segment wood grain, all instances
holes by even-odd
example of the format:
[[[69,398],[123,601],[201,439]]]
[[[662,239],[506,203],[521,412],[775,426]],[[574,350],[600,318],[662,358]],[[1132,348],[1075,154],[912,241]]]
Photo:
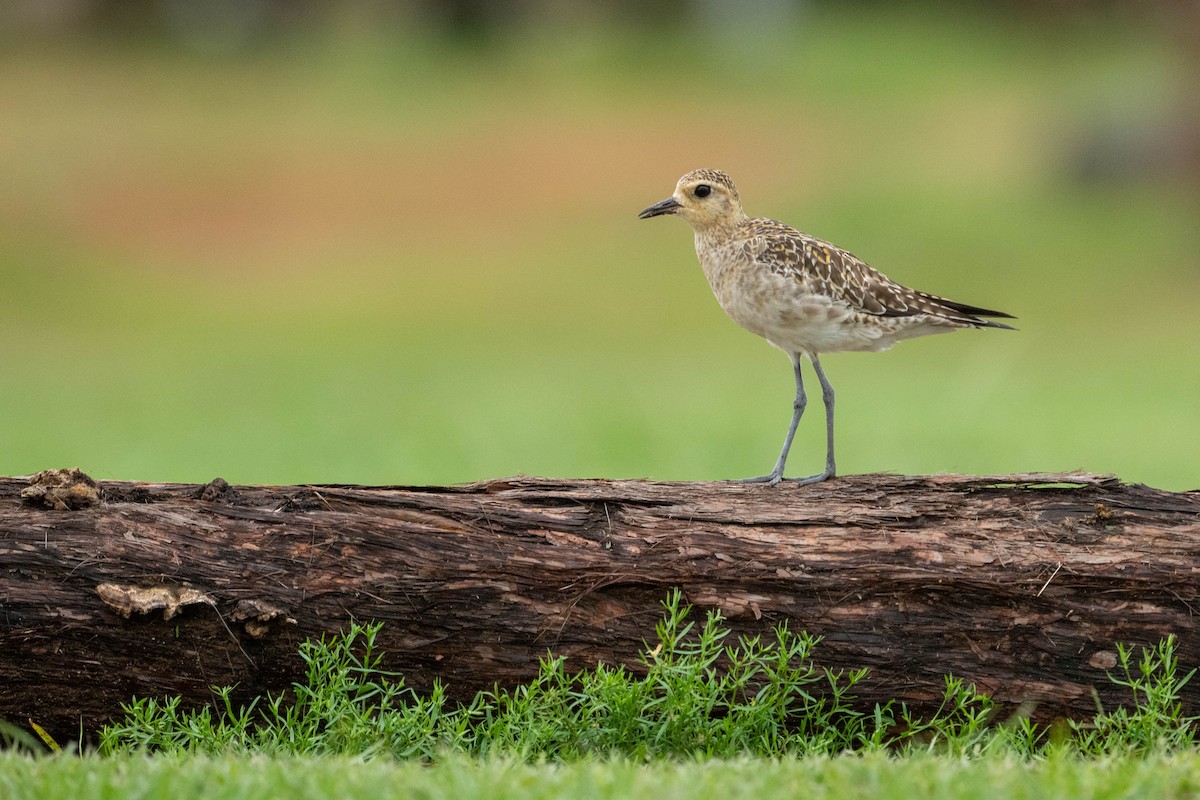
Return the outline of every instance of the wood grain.
[[[0,478],[0,717],[16,723],[31,719],[68,740],[114,716],[130,697],[180,694],[192,705],[211,701],[210,686],[238,683],[241,698],[285,687],[302,675],[297,644],[357,620],[382,620],[385,664],[422,689],[440,677],[459,698],[482,688],[529,679],[547,650],[566,656],[573,670],[602,662],[632,664],[661,612],[660,602],[673,586],[699,607],[721,609],[737,633],[761,634],[780,622],[824,636],[816,658],[826,668],[870,667],[857,695],[865,705],[896,698],[925,711],[938,701],[947,672],[965,678],[1006,704],[1033,700],[1037,719],[1094,714],[1093,687],[1108,708],[1130,699],[1105,679],[1115,662],[1114,642],[1152,644],[1171,633],[1180,635],[1182,663],[1200,664],[1195,614],[1200,588],[1200,492],[1170,493],[1087,473],[980,476],[857,475],[813,486],[510,478],[449,487],[269,486],[190,485],[103,481],[80,487],[86,477],[55,472],[50,478]],[[1200,706],[1200,681],[1187,686],[1187,708]]]

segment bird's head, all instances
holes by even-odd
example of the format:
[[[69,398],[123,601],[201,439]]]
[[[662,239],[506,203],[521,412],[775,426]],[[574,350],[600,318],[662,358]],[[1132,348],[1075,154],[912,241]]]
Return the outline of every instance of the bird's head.
[[[697,232],[718,228],[735,226],[745,218],[738,192],[731,178],[722,171],[710,169],[698,169],[685,174],[679,181],[672,196],[645,209],[639,215],[640,219],[670,214],[680,216]]]

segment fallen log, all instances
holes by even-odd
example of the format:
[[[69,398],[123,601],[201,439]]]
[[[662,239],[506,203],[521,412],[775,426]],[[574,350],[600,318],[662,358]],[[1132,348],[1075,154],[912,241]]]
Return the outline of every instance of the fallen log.
[[[212,685],[237,684],[239,698],[282,689],[301,676],[298,643],[343,628],[350,620],[383,620],[384,665],[423,690],[439,677],[455,696],[529,679],[548,650],[567,657],[571,670],[603,662],[633,664],[673,586],[700,609],[719,608],[735,633],[762,634],[781,622],[824,637],[815,659],[827,668],[870,667],[856,694],[866,704],[897,698],[926,713],[937,704],[948,672],[968,680],[1000,702],[1033,704],[1035,718],[1088,717],[1096,711],[1093,688],[1107,708],[1129,701],[1105,676],[1116,664],[1115,642],[1150,645],[1175,632],[1183,665],[1200,665],[1200,640],[1194,635],[1200,578],[1200,492],[1170,493],[1090,474],[1029,474],[985,477],[856,475],[813,486],[510,478],[449,487],[248,486],[97,482],[76,471],[52,471],[29,478],[0,478],[0,718],[23,724],[30,718],[68,741],[114,717],[131,696],[182,695],[191,706],[212,701]],[[1200,681],[1186,687],[1185,709],[1200,707]]]

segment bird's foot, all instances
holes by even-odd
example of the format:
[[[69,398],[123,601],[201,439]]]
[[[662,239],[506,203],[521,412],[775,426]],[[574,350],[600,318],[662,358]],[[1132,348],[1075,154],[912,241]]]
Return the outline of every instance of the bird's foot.
[[[822,482],[836,476],[836,469],[828,465],[823,472],[806,477],[787,479],[782,476],[782,472],[774,472],[767,475],[738,479],[733,482],[739,483],[764,483],[771,487],[784,482],[800,486]]]
[[[801,478],[792,479],[788,479],[788,483],[793,483],[798,486],[813,484],[824,481],[835,476],[835,472],[828,468],[821,473]]]
[[[749,478],[735,479],[736,483],[765,483],[770,486],[776,485],[783,480],[781,472],[773,472],[771,474]]]

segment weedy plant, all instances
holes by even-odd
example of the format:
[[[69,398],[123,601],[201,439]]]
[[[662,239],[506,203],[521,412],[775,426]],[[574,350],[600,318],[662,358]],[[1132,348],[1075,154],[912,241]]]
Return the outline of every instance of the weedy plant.
[[[1195,723],[1198,717],[1184,717],[1180,699],[1183,688],[1197,672],[1195,668],[1180,678],[1175,636],[1171,634],[1154,648],[1143,648],[1141,658],[1135,665],[1133,648],[1123,645],[1117,645],[1119,675],[1110,675],[1111,681],[1132,691],[1133,707],[1122,707],[1112,712],[1101,710],[1090,724],[1072,723],[1078,747],[1084,752],[1097,755],[1136,752],[1140,753],[1191,749],[1196,743]]]
[[[468,704],[449,704],[440,682],[426,696],[409,689],[400,675],[382,670],[376,643],[381,624],[354,625],[343,634],[301,645],[307,675],[291,691],[236,705],[232,687],[217,688],[214,706],[183,711],[179,700],[136,699],[123,706],[124,719],[101,730],[100,751],[109,754],[137,750],[177,753],[259,752],[304,755],[388,755],[403,759],[430,759],[448,753],[571,760],[595,754],[635,758],[830,755],[848,751],[937,752],[965,756],[997,751],[1034,758],[1063,748],[1087,755],[1176,750],[1194,746],[1194,718],[1183,717],[1179,692],[1195,672],[1179,677],[1174,637],[1145,652],[1135,668],[1132,648],[1118,648],[1121,675],[1112,680],[1133,690],[1135,707],[1097,716],[1090,725],[1072,725],[1065,735],[1052,735],[1023,716],[996,724],[996,705],[965,682],[948,676],[942,707],[930,718],[920,719],[902,704],[888,703],[866,713],[856,708],[852,691],[867,670],[837,672],[820,669],[811,658],[820,639],[779,626],[771,638],[743,637],[733,643],[720,615],[710,611],[698,625],[676,590],[664,602],[665,613],[656,626],[657,643],[641,653],[638,670],[603,665],[570,674],[562,658],[545,656],[535,679],[519,687],[480,692]]]

